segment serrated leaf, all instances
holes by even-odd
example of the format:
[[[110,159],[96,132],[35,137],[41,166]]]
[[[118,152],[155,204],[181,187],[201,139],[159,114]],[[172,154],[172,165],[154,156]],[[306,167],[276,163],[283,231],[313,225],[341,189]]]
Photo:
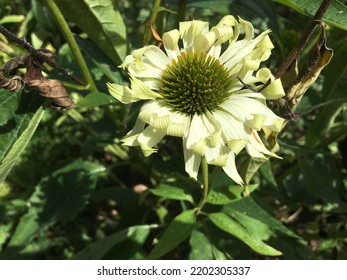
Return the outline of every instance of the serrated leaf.
[[[0,89],[0,112],[1,110],[0,119],[0,126],[6,124],[8,120],[14,117],[16,109],[18,108],[19,102],[19,94],[2,89]]]
[[[64,15],[70,20],[76,23],[78,27],[82,29],[104,52],[114,63],[120,64],[124,59],[127,51],[126,38],[126,28],[121,15],[119,11],[115,9],[114,5],[112,0],[56,0],[55,2],[61,10]]]
[[[150,192],[155,195],[161,197],[168,199],[190,201],[188,202],[194,203],[193,196],[189,193],[189,189],[183,186],[183,187],[173,185],[165,184],[159,184],[159,185],[152,189],[150,189]]]
[[[326,13],[324,14],[323,19],[328,23],[342,29],[347,30],[347,18],[346,16],[347,12],[347,8],[344,4],[337,0],[333,0]],[[304,14],[314,16],[323,1],[313,1],[291,0],[273,0],[275,1],[295,9],[299,12]]]
[[[43,99],[37,94],[32,92],[28,92],[20,91],[22,92],[13,93],[0,89],[0,95],[5,97],[1,100],[7,100],[0,109],[4,111],[3,119],[5,123],[2,125],[0,125],[0,161],[3,161],[4,157],[8,154],[11,148],[21,135],[27,128],[34,114],[39,108],[43,104]]]
[[[247,197],[240,200],[231,203],[223,207],[223,212],[229,215],[233,215],[233,213],[238,212],[244,215],[255,219],[269,226],[270,228],[275,229],[290,236],[298,238],[298,236],[292,232],[270,215],[262,208],[250,197]]]
[[[281,252],[273,248],[265,243],[260,239],[258,239],[253,236],[238,222],[226,214],[220,212],[218,213],[213,213],[209,214],[209,218],[213,224],[214,224],[219,228],[224,231],[234,236],[239,239],[246,244],[255,251],[261,254],[271,256],[278,256],[282,254]]]
[[[19,137],[14,143],[2,161],[0,167],[0,183],[4,181],[19,157],[32,137],[37,128],[44,113],[43,107],[40,107],[36,112],[30,121],[27,127]]]
[[[139,244],[143,244],[152,229],[157,227],[157,225],[143,225],[141,226],[133,226],[121,231],[109,235],[102,239],[98,240],[91,244],[81,251],[74,255],[72,259],[83,260],[99,260],[103,258],[112,247],[121,242],[125,240],[129,240],[135,243]]]
[[[159,259],[159,258],[172,250],[179,244],[185,240],[190,236],[192,231],[196,228],[196,212],[193,210],[187,210],[175,217],[166,230],[163,234],[158,243],[153,249],[148,256],[147,259]]]
[[[79,212],[84,208],[88,201],[90,196],[96,185],[97,177],[104,171],[104,167],[91,163],[78,160],[58,169],[48,176],[42,179],[40,183],[36,186],[35,190],[29,201],[29,208],[27,214],[22,216],[14,233],[1,257],[10,258],[17,253],[39,233],[46,230],[48,226],[60,221],[65,222],[74,219]]]

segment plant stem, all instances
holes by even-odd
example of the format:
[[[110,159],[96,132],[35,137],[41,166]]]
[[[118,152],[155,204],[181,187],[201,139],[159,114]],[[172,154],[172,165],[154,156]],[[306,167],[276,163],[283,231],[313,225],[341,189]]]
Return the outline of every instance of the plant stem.
[[[305,46],[308,40],[311,33],[312,33],[316,26],[321,21],[324,14],[326,12],[330,5],[333,0],[324,0],[317,11],[315,15],[312,19],[296,45],[289,54],[285,60],[280,66],[276,73],[275,72],[275,77],[276,79],[281,77],[285,71],[289,68],[294,61],[297,60],[301,52]]]
[[[197,209],[198,209],[198,213],[200,212],[204,204],[208,194],[209,188],[209,182],[208,165],[205,157],[202,157],[201,166],[202,173],[203,179],[203,188],[202,193]]]
[[[83,85],[85,85],[85,82],[79,79],[68,72],[62,67],[60,66],[52,60],[42,54],[40,50],[35,49],[31,44],[27,42],[23,39],[19,38],[14,34],[1,25],[0,26],[0,33],[4,35],[8,40],[22,47],[27,50],[30,54],[32,54],[37,61],[41,63],[46,63],[55,69],[56,69],[69,78],[74,81],[78,84]]]
[[[161,0],[154,0],[154,2],[151,14],[149,21],[149,24],[154,24],[156,20],[159,10],[159,8],[161,4]],[[145,33],[144,36],[144,41],[143,39],[144,45],[148,45],[150,43],[152,35],[152,32],[150,28],[147,28]]]
[[[90,91],[97,91],[97,88],[85,61],[80,50],[66,21],[58,7],[54,1],[55,0],[41,0],[47,7],[50,11],[55,19],[64,37],[76,59],[83,76],[86,82],[88,83]]]

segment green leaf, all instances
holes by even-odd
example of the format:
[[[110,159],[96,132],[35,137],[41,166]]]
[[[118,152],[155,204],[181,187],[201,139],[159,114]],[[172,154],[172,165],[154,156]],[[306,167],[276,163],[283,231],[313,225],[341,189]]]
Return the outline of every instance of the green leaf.
[[[74,255],[72,259],[85,260],[99,260],[103,258],[112,247],[118,244],[123,241],[128,240],[138,244],[143,244],[147,238],[149,234],[151,229],[157,228],[157,225],[142,225],[140,226],[133,226],[126,229],[107,236],[106,237],[88,245],[86,248]]]
[[[30,140],[37,128],[44,113],[43,107],[40,107],[36,112],[30,121],[27,127],[19,137],[14,143],[1,163],[0,168],[0,183],[4,181],[7,176],[10,172],[12,168]]]
[[[20,220],[18,225],[6,249],[3,253],[6,259],[16,254],[38,234],[47,229],[47,227],[57,222],[66,222],[74,219],[77,215],[86,205],[92,192],[95,188],[98,176],[104,171],[104,167],[91,163],[78,160],[56,170],[50,175],[42,179],[40,183],[36,186],[35,190],[29,201],[29,210]]]
[[[271,163],[269,160],[261,165],[259,170],[260,172],[268,183],[270,183],[272,186],[277,187],[277,183],[272,171],[271,167]]]
[[[223,205],[227,204],[231,202],[242,198],[243,187],[241,186],[235,185],[233,186],[224,186],[212,189],[209,193],[206,200],[206,203],[217,205]]]
[[[273,248],[265,243],[260,239],[248,232],[246,228],[237,221],[226,214],[220,212],[218,213],[213,213],[209,214],[209,218],[212,222],[214,224],[219,228],[224,231],[236,237],[246,244],[255,251],[261,254],[271,256],[277,256],[282,254],[281,252]]]
[[[192,196],[189,192],[189,188],[188,188],[184,186],[182,187],[173,185],[165,184],[159,184],[156,188],[152,189],[150,189],[150,192],[155,195],[161,197],[168,199],[190,201],[188,202],[194,203],[193,197]]]
[[[347,12],[347,8],[344,4],[337,0],[334,0],[323,17],[324,21],[330,24],[345,30],[347,30],[347,18],[346,16]],[[323,1],[313,1],[291,0],[273,0],[290,7],[294,9],[303,14],[308,15],[314,16]]]
[[[189,259],[192,260],[209,260],[213,259],[213,255],[212,250],[213,246],[203,232],[196,230],[194,230],[191,234],[190,240],[189,241],[191,249],[191,251],[189,255]]]
[[[336,99],[341,99],[346,98],[344,81],[345,73],[347,73],[347,63],[341,63],[341,61],[344,61],[347,56],[347,42],[345,42],[337,48],[334,52],[334,56],[331,61],[329,65],[326,67],[323,88],[322,92],[324,93],[324,98],[323,102]],[[319,144],[323,140],[324,140],[330,128],[333,126],[335,118],[340,110],[345,104],[344,102],[334,102],[320,109],[314,122],[311,124],[306,136],[306,145],[309,147],[313,147]]]
[[[223,211],[224,212],[229,215],[234,215],[235,211],[247,216],[255,219],[269,226],[270,228],[275,229],[290,236],[298,238],[298,236],[292,232],[270,215],[262,208],[250,197],[247,197],[240,200],[236,201],[224,206]]]
[[[228,0],[206,1],[207,0],[203,1],[199,0],[197,1],[191,1],[191,2],[187,4],[187,8],[192,7],[207,9],[209,9],[214,12],[217,12],[223,14],[227,14],[229,13],[229,9],[230,1]]]
[[[335,160],[332,155],[330,156],[323,154],[318,153],[314,154],[308,153],[310,154],[305,155],[300,158],[299,164],[303,177],[306,186],[305,190],[309,193],[310,196],[317,199],[322,200],[326,203],[332,203],[335,205],[334,209],[336,210],[340,209],[342,213],[347,211],[347,205],[341,198],[343,197],[345,190],[342,175],[337,166]]]
[[[0,112],[1,110],[0,119],[0,125],[2,125],[6,124],[9,120],[15,116],[15,112],[18,107],[20,99],[19,100],[20,95],[3,89],[0,89]]]
[[[106,105],[110,104],[115,103],[116,99],[109,95],[99,92],[94,92],[89,94],[78,102],[77,106],[79,107],[77,108],[91,108],[99,106]]]
[[[189,237],[196,226],[196,212],[193,210],[187,210],[178,215],[174,219],[163,234],[158,243],[153,249],[147,257],[147,259],[159,259],[159,258],[172,250],[179,244]]]
[[[126,28],[121,15],[119,11],[115,9],[114,5],[112,0],[55,0],[55,2],[61,10],[64,15],[70,20],[76,23],[78,27],[84,31],[104,52],[113,62],[120,64],[124,59],[127,51],[126,38]]]

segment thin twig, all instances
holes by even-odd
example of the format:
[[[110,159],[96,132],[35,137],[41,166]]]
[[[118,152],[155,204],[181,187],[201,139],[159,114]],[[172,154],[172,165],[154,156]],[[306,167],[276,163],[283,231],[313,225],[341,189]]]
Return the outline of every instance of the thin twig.
[[[305,46],[308,40],[310,35],[318,24],[321,22],[323,16],[329,7],[333,0],[324,0],[317,11],[315,15],[310,22],[308,26],[293,50],[289,54],[286,59],[281,65],[275,74],[276,79],[281,77],[285,71],[289,68],[294,61],[297,60],[301,52]]]
[[[40,53],[40,51],[36,49],[29,43],[24,39],[19,38],[14,34],[1,25],[0,26],[0,33],[1,33],[10,41],[26,49],[29,53],[33,55],[38,62],[42,63],[46,63],[57,70],[70,79],[81,85],[85,85],[85,82],[79,79],[67,71],[56,63]]]

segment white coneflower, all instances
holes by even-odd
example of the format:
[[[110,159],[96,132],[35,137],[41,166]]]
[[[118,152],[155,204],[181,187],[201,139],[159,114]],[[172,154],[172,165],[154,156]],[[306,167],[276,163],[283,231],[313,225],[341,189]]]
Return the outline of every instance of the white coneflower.
[[[226,16],[216,26],[209,30],[208,22],[194,20],[180,23],[179,30],[173,30],[163,34],[162,41],[165,51],[153,45],[133,51],[132,55],[127,56],[121,67],[128,70],[131,82],[130,87],[114,84],[108,84],[109,93],[124,104],[143,100],[149,100],[141,107],[135,126],[122,140],[126,146],[140,146],[145,156],[156,152],[155,146],[167,135],[182,138],[185,163],[185,169],[190,176],[196,179],[202,157],[210,164],[222,167],[226,174],[239,184],[243,183],[235,164],[235,156],[245,148],[250,156],[258,158],[267,158],[267,156],[276,156],[265,147],[257,132],[264,128],[273,131],[280,131],[283,120],[272,112],[266,105],[266,99],[276,99],[285,95],[280,79],[275,80],[268,68],[259,68],[261,63],[269,58],[273,46],[268,35],[270,31],[266,31],[255,37],[252,24],[241,19],[236,20],[233,16]],[[270,81],[269,85],[261,92],[255,91]],[[229,44],[222,53],[222,43]],[[240,34],[244,34],[242,39],[238,40]]]

